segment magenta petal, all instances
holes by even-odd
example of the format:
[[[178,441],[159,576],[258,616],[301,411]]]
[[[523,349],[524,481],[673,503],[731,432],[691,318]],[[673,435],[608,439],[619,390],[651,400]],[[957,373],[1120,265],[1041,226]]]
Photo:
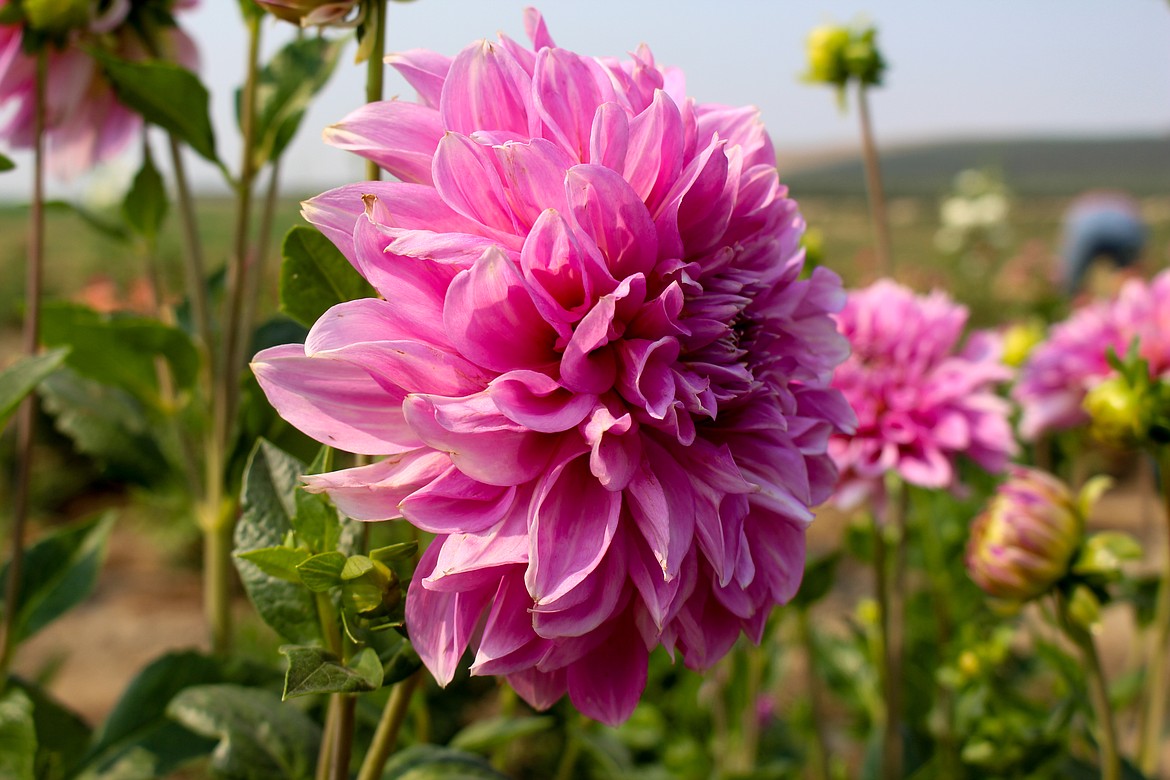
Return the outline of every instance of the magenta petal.
[[[653,632],[654,640],[677,611],[676,603],[682,581],[681,577],[666,577],[665,569],[651,552],[648,546],[636,539],[631,539],[626,543],[629,551],[628,575],[641,597],[641,601],[655,628]]]
[[[598,566],[579,584],[563,597],[549,603],[532,606],[532,627],[539,636],[550,639],[558,639],[583,636],[595,630],[612,616],[623,604],[628,571],[625,543],[615,540]]]
[[[438,144],[445,132],[436,109],[412,103],[391,100],[366,104],[324,131],[324,140],[334,147],[355,153],[374,162],[385,170],[403,181],[430,184],[432,159]]]
[[[604,277],[602,258],[589,255],[563,216],[553,209],[548,209],[539,216],[526,239],[520,257],[522,272],[531,289],[534,303],[544,318],[551,323],[575,323],[594,304],[595,277]]]
[[[642,457],[642,441],[629,412],[615,418],[610,409],[603,404],[598,404],[582,431],[591,448],[590,457],[590,470],[606,490],[617,491],[624,489],[631,480]]]
[[[470,270],[462,272],[452,281],[445,300],[443,321],[453,342],[463,355],[481,366],[498,371],[507,371],[518,368],[537,368],[554,363],[556,356],[552,349],[557,334],[539,314],[517,268],[500,250],[494,249],[485,253]]]
[[[427,532],[439,534],[449,534],[481,531],[499,522],[512,506],[516,495],[516,488],[489,485],[473,480],[454,468],[449,468],[425,485],[399,499],[401,514],[413,525]],[[443,457],[448,464],[449,458]]]
[[[403,413],[412,430],[429,446],[450,454],[452,461],[458,469],[471,478],[491,485],[504,486],[518,485],[533,479],[544,469],[549,457],[549,447],[546,435],[531,431],[509,420],[498,412],[486,392],[465,399],[420,395],[409,395],[402,404]]]
[[[652,208],[660,202],[677,178],[683,166],[683,148],[684,140],[683,125],[678,108],[665,92],[658,90],[654,95],[653,103],[629,122],[629,142],[624,175],[639,198]]]
[[[806,551],[806,537],[804,525],[784,517],[761,512],[751,515],[744,526],[750,543],[752,555],[755,559],[757,576],[767,587],[771,600],[778,604],[785,604],[797,593],[803,576]]]
[[[521,66],[505,48],[484,40],[470,45],[456,56],[447,76],[439,106],[444,126],[450,130],[467,135],[479,130],[512,132],[521,135],[529,135],[529,117],[531,105],[530,79]]]
[[[511,420],[532,430],[549,433],[565,431],[577,425],[591,412],[596,400],[591,394],[572,393],[561,386],[557,381],[542,373],[525,370],[517,370],[498,376],[488,388],[488,393],[502,414]]]
[[[494,162],[491,148],[480,145],[465,135],[448,132],[439,143],[433,162],[432,174],[436,191],[454,211],[493,230],[508,233],[521,233],[521,227],[506,200],[503,184]]]
[[[561,357],[561,376],[564,386],[576,392],[600,394],[611,388],[617,375],[617,361],[612,349],[605,349],[618,335],[616,320],[627,310],[638,306],[644,301],[645,281],[641,275],[624,278],[615,291],[602,297],[577,325]]]
[[[663,420],[673,405],[676,395],[675,377],[672,368],[678,359],[680,348],[676,338],[664,337],[654,342],[642,339],[626,339],[618,350],[621,368],[617,388],[630,403],[642,408],[654,419]]]
[[[586,235],[594,240],[601,252],[613,277],[620,280],[638,273],[649,274],[655,264],[658,253],[658,240],[654,223],[642,200],[621,175],[603,165],[579,165],[570,169],[565,182],[567,196],[574,223]]]
[[[629,124],[629,116],[625,108],[614,102],[608,102],[598,106],[595,113],[591,130],[589,156],[586,161],[595,164],[602,165],[623,174],[625,170],[630,131]]]
[[[549,672],[543,672],[534,667],[509,674],[507,678],[509,683],[520,697],[536,710],[546,710],[558,701],[565,693],[567,689],[566,674],[564,669],[559,669]]]
[[[667,581],[677,577],[684,559],[693,542],[696,498],[687,475],[665,451],[648,447],[648,457],[635,472],[626,489],[627,504],[638,528],[657,562],[661,573]]]
[[[435,563],[434,570],[423,582],[428,589],[447,592],[487,589],[492,590],[505,568],[522,567],[528,562],[528,544],[525,506],[516,506],[495,525],[482,531],[454,534],[446,537]]]
[[[429,483],[451,467],[447,455],[424,448],[389,457],[370,465],[321,474],[302,476],[306,491],[313,493],[327,493],[340,511],[352,518],[365,521],[383,520],[402,517],[398,504],[407,496]]]
[[[583,715],[615,727],[629,718],[642,694],[647,680],[648,652],[635,626],[623,624],[615,628],[609,640],[567,668],[568,691],[573,704]]]
[[[586,161],[588,157],[594,110],[603,102],[603,96],[590,61],[565,49],[548,48],[538,51],[533,81],[534,102],[537,113],[550,133],[577,162]]]
[[[415,49],[386,56],[385,61],[397,70],[417,92],[424,103],[431,108],[438,108],[444,84],[452,62],[451,58],[428,50]]]
[[[537,487],[530,524],[531,547],[525,581],[538,606],[554,601],[581,583],[603,558],[615,533],[622,504],[620,493],[610,492],[600,485],[590,472],[587,457],[575,456],[560,463],[543,477]]]
[[[268,400],[283,418],[314,439],[339,449],[360,454],[379,455],[399,453],[419,447],[423,443],[406,424],[401,407],[402,398],[385,391],[363,368],[343,360],[306,357],[301,345],[286,345],[265,350],[255,356],[251,366]]]
[[[524,232],[528,231],[546,209],[566,210],[564,182],[566,171],[577,162],[555,144],[544,139],[537,138],[525,143],[511,142],[493,147],[506,197]]]
[[[555,47],[555,44],[549,33],[547,26],[539,10],[529,6],[524,12],[523,18],[525,30],[535,49],[538,50],[549,47]]]
[[[488,614],[471,671],[472,675],[491,675],[510,674],[536,665],[540,658],[547,650],[547,641],[543,640],[534,633],[528,610],[532,605],[532,600],[525,588],[522,573],[506,575],[502,578]]]
[[[423,580],[430,575],[436,562],[444,537],[437,537],[422,555],[408,590],[406,608],[406,623],[412,645],[439,685],[444,686],[452,680],[462,655],[467,648],[474,630],[495,589],[448,593],[431,591],[424,586]]]

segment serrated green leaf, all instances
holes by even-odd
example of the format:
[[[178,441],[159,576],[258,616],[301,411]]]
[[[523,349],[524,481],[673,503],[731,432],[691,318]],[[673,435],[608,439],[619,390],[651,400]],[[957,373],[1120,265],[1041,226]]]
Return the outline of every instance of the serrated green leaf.
[[[289,533],[293,531],[292,519],[296,511],[295,495],[305,468],[303,463],[261,439],[253,451],[244,474],[242,497],[242,513],[235,530],[236,567],[250,599],[263,619],[284,638],[294,643],[305,644],[321,640],[321,630],[314,596],[299,583],[288,582],[266,573],[259,566],[238,555],[256,550],[281,546]]]
[[[148,239],[156,238],[166,215],[168,204],[166,188],[147,148],[142,165],[122,203],[122,213],[128,225],[140,235]]]
[[[220,740],[211,757],[211,767],[223,780],[253,780],[257,778],[307,778],[312,776],[321,736],[319,727],[296,707],[282,703],[279,697],[265,690],[233,685],[207,685],[184,689],[167,706],[167,715],[195,733]]]
[[[170,366],[172,377],[177,388],[190,389],[197,378],[199,366],[198,353],[190,338],[182,330],[149,318],[123,314],[105,315],[78,304],[56,301],[45,303],[42,314],[42,340],[46,345],[72,347],[65,363],[82,375],[106,384],[123,388],[141,400],[156,404],[158,396],[157,358],[164,358]]]
[[[33,704],[20,689],[11,688],[0,699],[0,777],[16,780],[34,780],[34,773],[37,742],[33,716]]]
[[[357,273],[338,249],[323,235],[314,228],[296,225],[286,234],[282,247],[282,261],[280,287],[280,303],[282,311],[305,326],[310,326],[327,310],[338,303],[377,295],[371,285]]]
[[[287,645],[280,648],[280,652],[288,658],[289,664],[285,680],[283,698],[287,699],[310,694],[366,692],[376,690],[381,686],[383,674],[382,666],[375,651],[371,648],[365,648],[355,657],[353,667],[347,666],[335,655],[317,646],[295,646]]]
[[[19,642],[31,636],[65,612],[85,600],[93,588],[105,556],[109,534],[113,524],[112,514],[69,525],[47,535],[26,550],[21,574],[14,628],[15,640]],[[9,563],[0,568],[0,582],[7,582]]]
[[[57,349],[43,354],[23,358],[0,373],[0,431],[5,427],[23,399],[46,377],[63,363],[68,349]]]
[[[132,61],[120,59],[102,50],[90,48],[88,52],[100,63],[105,74],[113,86],[120,102],[139,114],[147,121],[173,134],[207,160],[220,165],[215,149],[215,140],[209,113],[209,93],[195,74],[176,64],[162,61]]]
[[[73,441],[78,451],[92,457],[102,465],[110,477],[148,486],[162,482],[171,474],[166,457],[154,438],[150,418],[140,402],[128,392],[84,377],[68,369],[61,369],[44,380],[38,389],[46,410],[53,417],[56,428]]]
[[[347,559],[345,555],[336,551],[331,551],[312,556],[297,566],[297,570],[302,582],[306,587],[315,592],[324,592],[341,584],[340,576]]]
[[[280,50],[258,75],[256,86],[255,140],[254,163],[257,168],[279,157],[293,138],[312,98],[329,80],[344,46],[344,39],[329,39],[322,37],[312,37],[293,41]]]
[[[310,556],[309,551],[299,548],[295,549],[283,546],[278,546],[249,551],[235,554],[240,558],[256,565],[266,574],[293,583],[301,583],[296,567]]]
[[[119,767],[121,776],[146,770],[146,777],[163,777],[190,759],[209,753],[215,744],[165,717],[167,705],[180,691],[195,686],[224,681],[223,666],[216,660],[192,651],[184,651],[164,655],[143,668],[128,686],[95,736],[84,758],[84,766],[92,772],[103,776]]]
[[[450,747],[486,755],[496,749],[522,737],[529,736],[546,731],[555,724],[555,719],[548,716],[525,717],[517,718],[500,716],[476,721],[456,734],[449,742]]]
[[[400,751],[388,761],[381,780],[506,780],[507,776],[494,769],[487,761],[478,755],[454,749],[425,744],[417,744]]]

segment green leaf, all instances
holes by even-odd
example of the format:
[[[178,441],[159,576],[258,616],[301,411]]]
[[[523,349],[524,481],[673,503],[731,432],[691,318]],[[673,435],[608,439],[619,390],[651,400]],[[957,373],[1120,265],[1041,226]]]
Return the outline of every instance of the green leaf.
[[[381,780],[506,780],[507,776],[494,769],[486,760],[477,755],[454,749],[425,744],[417,744],[398,752],[388,761]]]
[[[26,549],[21,574],[14,628],[16,642],[24,640],[85,599],[92,590],[104,559],[109,534],[113,524],[112,514],[60,528]],[[7,582],[9,563],[0,568],[0,582]]]
[[[345,42],[342,38],[332,40],[322,37],[312,37],[293,41],[280,50],[258,75],[256,86],[256,106],[254,163],[257,168],[279,157],[293,138],[312,98],[326,83],[334,70]]]
[[[140,235],[148,239],[153,239],[157,236],[167,212],[168,203],[166,190],[162,177],[155,167],[148,146],[143,163],[122,203],[122,213],[127,223]]]
[[[516,739],[540,733],[549,730],[555,723],[555,719],[548,716],[525,717],[517,718],[500,716],[476,721],[456,734],[449,742],[450,747],[486,755]]]
[[[287,699],[309,694],[332,693],[353,693],[377,690],[382,684],[382,666],[373,648],[364,648],[357,656],[353,667],[346,666],[336,655],[319,647],[284,645],[279,651],[288,658],[289,663],[285,679],[283,698]]]
[[[166,717],[167,704],[180,692],[190,687],[221,682],[224,678],[224,671],[218,661],[193,651],[184,651],[164,655],[143,668],[123,693],[115,707],[94,737],[84,759],[86,768],[99,773],[106,773],[121,765],[132,763],[142,767],[146,777],[159,777],[167,775],[188,760],[209,753],[214,744]]]
[[[301,563],[297,568],[300,577],[305,586],[315,592],[324,592],[341,584],[341,573],[345,566],[347,558],[344,554],[336,551],[331,551],[313,556]]]
[[[65,302],[49,302],[44,306],[42,314],[42,341],[49,346],[68,346],[72,348],[65,363],[81,374],[102,383],[121,387],[142,400],[158,404],[158,377],[156,360],[161,357],[168,362],[176,386],[180,389],[190,389],[198,376],[199,358],[193,342],[182,330],[149,318],[123,314],[105,315],[81,305]]]
[[[252,551],[280,546],[293,529],[292,519],[296,511],[294,492],[299,489],[299,477],[306,470],[303,463],[261,439],[257,444],[248,462],[243,479],[242,514],[235,531],[236,567],[250,599],[263,619],[285,639],[296,644],[306,644],[321,640],[321,630],[314,596],[303,585],[286,581],[265,572],[258,565],[241,556]]]
[[[176,696],[167,707],[167,715],[195,733],[218,739],[219,743],[211,755],[211,765],[216,774],[226,780],[253,780],[257,778],[311,778],[321,735],[319,727],[296,707],[282,703],[279,697],[265,690],[234,685],[220,684],[187,688]]]
[[[836,552],[811,562],[806,566],[804,576],[799,589],[792,602],[796,606],[803,608],[808,608],[826,596],[834,584],[836,567],[841,558],[841,552]]]
[[[0,172],[6,172],[15,169],[16,165],[11,159],[4,155],[0,154]]]
[[[126,391],[86,378],[71,370],[63,369],[45,379],[38,388],[46,410],[53,416],[56,428],[71,439],[79,451],[95,459],[104,467],[110,477],[145,485],[158,484],[170,474],[166,457],[153,437],[154,432],[148,415],[140,402]]]
[[[0,431],[5,427],[23,399],[46,377],[62,364],[68,351],[64,349],[58,349],[40,355],[25,357],[0,373]]]
[[[370,284],[358,274],[341,252],[323,235],[315,229],[307,226],[295,226],[286,234],[282,247],[282,261],[280,287],[280,303],[282,311],[305,326],[311,326],[326,310],[341,302],[375,296],[376,292]]]
[[[341,524],[338,512],[326,495],[309,493],[302,487],[298,486],[295,493],[294,500],[296,511],[292,521],[298,540],[308,545],[311,550],[318,553],[330,551],[336,548],[341,535]],[[311,467],[309,473],[320,473]]]
[[[162,61],[130,61],[121,59],[95,48],[88,48],[88,52],[100,63],[121,102],[142,116],[145,120],[173,134],[206,159],[222,167],[215,152],[215,142],[209,111],[209,93],[196,75],[176,64]]]
[[[309,551],[299,548],[295,549],[283,546],[263,548],[242,553],[235,553],[237,557],[254,564],[266,574],[288,582],[297,583],[301,582],[297,569],[298,565],[306,560],[310,555]]]
[[[75,215],[100,234],[114,241],[124,243],[129,240],[130,234],[122,223],[110,220],[88,209],[76,204],[61,200],[50,200],[45,203],[46,212],[63,212]]]
[[[37,741],[33,717],[33,704],[20,689],[12,688],[0,700],[0,777],[12,780],[34,780],[35,776],[34,772]]]
[[[416,554],[418,547],[417,540],[393,544],[371,550],[368,557],[388,565],[398,561],[403,561],[411,558]]]
[[[1110,580],[1120,577],[1122,564],[1126,561],[1141,559],[1143,546],[1129,533],[1114,531],[1093,533],[1086,539],[1074,561],[1071,571],[1082,576],[1095,576]]]
[[[72,775],[89,742],[91,731],[79,715],[61,704],[38,686],[15,677],[9,677],[9,686],[22,691],[32,703],[34,725],[37,737],[36,750],[36,776],[41,780],[58,780]]]
[[[380,657],[383,662],[383,685],[390,685],[404,680],[422,667],[422,663],[420,658],[409,641],[396,632],[388,631],[378,634],[375,640],[383,648]]]

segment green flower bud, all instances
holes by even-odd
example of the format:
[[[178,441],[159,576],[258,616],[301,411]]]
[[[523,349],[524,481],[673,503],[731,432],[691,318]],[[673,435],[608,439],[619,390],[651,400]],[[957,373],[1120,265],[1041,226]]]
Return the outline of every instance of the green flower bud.
[[[1090,417],[1090,432],[1093,437],[1105,444],[1120,448],[1126,448],[1142,442],[1147,438],[1152,412],[1150,395],[1146,386],[1136,386],[1123,375],[1116,374],[1101,382],[1088,392],[1083,402],[1083,407]]]
[[[348,558],[340,577],[342,582],[342,602],[346,608],[363,617],[380,617],[388,614],[400,603],[402,596],[399,580],[395,573],[380,561],[361,555],[355,555]]]
[[[1043,322],[1034,318],[1025,321],[1016,323],[1008,327],[1003,333],[1003,362],[1009,366],[1014,367],[1021,367],[1033,349],[1045,338],[1045,328]]]
[[[849,74],[845,60],[845,51],[850,43],[850,33],[847,28],[836,25],[823,25],[815,28],[809,33],[806,43],[808,70],[804,78],[811,82],[844,86]]]
[[[1064,484],[1044,472],[1017,466],[1012,468],[1008,481],[1001,486],[986,508],[972,523],[966,558],[968,574],[991,597],[1009,602],[1021,602],[1041,596],[1069,572],[1071,560],[1082,539],[1084,522],[1078,502]]]
[[[61,36],[74,29],[85,27],[90,22],[90,0],[24,0],[22,6],[27,24],[31,29],[53,36]]]

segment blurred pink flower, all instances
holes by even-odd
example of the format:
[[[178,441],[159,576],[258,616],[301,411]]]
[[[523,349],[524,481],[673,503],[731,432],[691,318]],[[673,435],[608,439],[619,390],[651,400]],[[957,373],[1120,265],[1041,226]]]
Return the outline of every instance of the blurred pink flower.
[[[120,153],[142,128],[142,119],[118,101],[111,85],[106,81],[97,62],[81,48],[83,44],[108,46],[116,56],[133,60],[147,59],[147,54],[134,26],[126,23],[132,9],[130,1],[114,2],[84,30],[75,30],[61,49],[48,43],[45,119],[48,170],[58,178],[69,179]],[[34,120],[36,59],[22,49],[25,32],[23,25],[0,25],[0,106],[15,106],[10,118],[0,131],[0,136],[13,148],[32,148],[34,141]],[[193,41],[176,27],[163,30],[166,57],[194,69],[199,61]],[[195,6],[195,2],[174,3],[174,11]],[[0,10],[10,5],[11,0],[0,0]]]
[[[1047,432],[1070,428],[1087,423],[1089,418],[1082,404],[1088,391],[1114,373],[1107,360],[1109,348],[1124,358],[1134,338],[1139,340],[1139,355],[1148,361],[1152,377],[1166,376],[1170,369],[1170,271],[1163,271],[1150,282],[1133,278],[1125,283],[1113,301],[1094,301],[1051,329],[1049,338],[1033,349],[1022,368],[1013,396],[1023,409],[1019,433],[1028,440]]]
[[[909,484],[931,488],[957,487],[956,456],[964,455],[989,472],[1000,472],[1017,449],[1009,422],[1009,403],[995,394],[995,385],[1010,378],[1013,372],[1002,363],[999,339],[987,332],[974,332],[961,350],[957,348],[967,320],[967,311],[939,290],[923,297],[889,280],[879,280],[870,286],[850,293],[845,307],[835,318],[852,348],[852,356],[837,370],[832,383],[848,400],[859,418],[856,433],[833,436],[828,449],[842,474],[834,501],[848,508],[868,497],[882,497],[886,472],[894,471]]]
[[[836,477],[825,447],[831,433],[851,427],[853,414],[828,379],[848,351],[829,314],[845,301],[838,277],[821,268],[802,281],[801,217],[777,177],[773,148],[753,109],[697,103],[686,97],[682,73],[658,67],[644,46],[628,61],[589,58],[555,47],[538,12],[525,16],[535,53],[506,38],[474,43],[453,58],[415,49],[389,59],[420,94],[421,104],[391,101],[364,106],[325,133],[329,142],[374,160],[403,182],[365,182],[333,190],[305,203],[305,216],[331,238],[383,297],[339,304],[317,321],[306,341],[257,354],[254,371],[273,405],[295,426],[340,449],[388,457],[364,467],[306,478],[310,491],[327,491],[345,513],[365,521],[400,517],[437,536],[423,555],[408,593],[407,624],[413,644],[440,683],[448,683],[468,646],[475,652],[472,674],[503,675],[535,707],[546,708],[567,692],[580,712],[612,725],[629,716],[645,684],[648,652],[660,643],[696,668],[708,667],[727,652],[742,631],[757,642],[773,606],[791,599],[802,577],[809,506],[827,499]]]

